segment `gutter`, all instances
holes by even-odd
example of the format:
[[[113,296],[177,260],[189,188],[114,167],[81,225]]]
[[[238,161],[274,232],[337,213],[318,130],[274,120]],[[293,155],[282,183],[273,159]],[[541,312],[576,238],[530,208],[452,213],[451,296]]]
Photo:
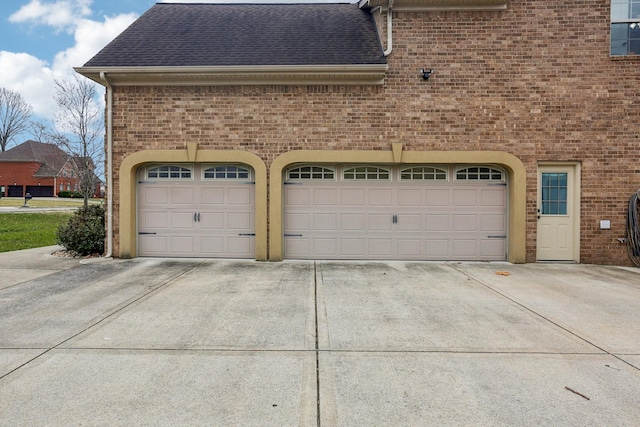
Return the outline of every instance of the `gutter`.
[[[106,127],[107,149],[107,168],[106,172],[107,186],[107,250],[105,257],[113,257],[113,90],[108,80],[105,71],[100,71],[100,78],[107,89],[107,97],[106,114],[107,122]]]
[[[383,53],[386,58],[391,53],[393,48],[392,37],[392,18],[393,12],[392,8],[393,6],[394,0],[389,0],[387,10],[387,48]]]

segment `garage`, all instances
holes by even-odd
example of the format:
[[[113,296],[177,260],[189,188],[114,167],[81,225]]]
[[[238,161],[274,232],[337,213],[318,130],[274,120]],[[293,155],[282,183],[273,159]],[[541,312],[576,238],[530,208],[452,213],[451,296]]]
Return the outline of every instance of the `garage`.
[[[297,165],[285,170],[284,191],[284,257],[292,259],[377,259],[400,260],[468,260],[501,261],[507,259],[507,174],[498,167],[487,165]]]
[[[171,257],[250,258],[255,258],[255,186],[253,169],[248,166],[235,164],[165,164],[161,165],[148,165],[139,169],[137,189],[138,201],[138,256]]]

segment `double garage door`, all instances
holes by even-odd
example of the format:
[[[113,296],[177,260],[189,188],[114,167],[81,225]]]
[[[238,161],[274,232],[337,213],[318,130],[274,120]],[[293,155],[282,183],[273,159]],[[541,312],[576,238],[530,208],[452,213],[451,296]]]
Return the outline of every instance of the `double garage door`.
[[[246,258],[255,258],[255,192],[251,168],[238,165],[152,165],[140,170],[138,174],[138,252],[140,256]]]
[[[303,259],[368,259],[413,260],[506,260],[507,234],[506,174],[497,168],[486,166],[410,166],[406,167],[369,165],[349,166],[305,165],[288,169],[285,179],[284,233],[285,257]]]

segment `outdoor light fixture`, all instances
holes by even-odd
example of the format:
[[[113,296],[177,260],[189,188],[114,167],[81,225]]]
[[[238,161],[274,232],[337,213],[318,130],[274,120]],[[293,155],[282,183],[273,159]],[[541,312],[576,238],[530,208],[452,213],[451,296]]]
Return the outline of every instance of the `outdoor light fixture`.
[[[428,80],[432,73],[434,73],[434,69],[419,69],[420,73],[422,76],[423,80]]]

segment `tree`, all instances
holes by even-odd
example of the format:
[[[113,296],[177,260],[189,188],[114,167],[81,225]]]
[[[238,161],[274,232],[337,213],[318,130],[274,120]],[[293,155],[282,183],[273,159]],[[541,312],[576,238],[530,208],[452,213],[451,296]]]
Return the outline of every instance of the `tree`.
[[[26,130],[29,125],[29,119],[33,110],[32,106],[26,102],[20,94],[4,88],[0,88],[0,151],[4,152],[11,141],[17,136]]]
[[[51,137],[56,144],[73,156],[73,167],[79,182],[79,191],[83,194],[85,210],[87,208],[89,198],[94,194],[98,181],[95,171],[96,165],[101,162],[104,154],[103,143],[104,128],[101,109],[96,102],[97,89],[94,83],[75,74],[71,77],[55,79],[55,93],[54,98],[58,107],[54,115],[54,128]]]

